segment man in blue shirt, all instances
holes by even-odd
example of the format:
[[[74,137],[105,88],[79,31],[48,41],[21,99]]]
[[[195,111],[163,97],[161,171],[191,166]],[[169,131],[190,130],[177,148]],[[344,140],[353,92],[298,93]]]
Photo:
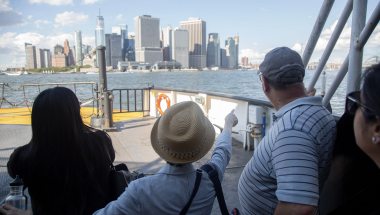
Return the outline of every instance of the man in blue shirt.
[[[272,127],[260,143],[253,156],[246,166],[240,178],[238,188],[240,203],[245,214],[313,214],[318,204],[319,194],[328,175],[331,163],[333,145],[336,135],[336,123],[332,115],[322,104],[322,98],[307,95],[303,82],[305,71],[301,57],[298,53],[286,47],[281,47],[273,50],[267,54],[259,69],[258,74],[262,84],[263,91],[277,112],[274,117],[275,121]]]

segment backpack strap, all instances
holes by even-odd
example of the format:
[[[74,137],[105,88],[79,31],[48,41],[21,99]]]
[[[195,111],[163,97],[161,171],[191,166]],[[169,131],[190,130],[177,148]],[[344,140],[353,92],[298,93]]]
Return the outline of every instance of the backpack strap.
[[[229,215],[229,214],[225,201],[223,193],[221,184],[218,176],[218,172],[212,167],[211,166],[206,164],[207,165],[203,165],[200,169],[208,173],[210,179],[213,183],[216,194],[220,208],[222,215]]]
[[[195,183],[193,191],[190,198],[188,202],[182,210],[180,214],[181,215],[185,215],[187,212],[197,192],[199,188],[202,176],[202,171],[198,169],[197,170],[197,171]]]

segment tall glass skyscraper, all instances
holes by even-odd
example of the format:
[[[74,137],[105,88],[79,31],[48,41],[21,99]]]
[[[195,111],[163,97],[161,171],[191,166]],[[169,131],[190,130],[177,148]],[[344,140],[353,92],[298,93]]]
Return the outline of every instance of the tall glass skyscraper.
[[[207,67],[219,67],[220,65],[220,42],[218,33],[210,33],[208,38],[207,55]]]
[[[122,59],[124,62],[125,58],[125,54],[127,50],[128,46],[128,26],[125,24],[120,24],[116,27],[112,27],[112,34],[120,35],[121,41],[120,41],[121,43]]]
[[[95,33],[95,43],[96,49],[99,46],[106,46],[105,41],[105,36],[104,21],[103,17],[102,17],[99,12],[99,16],[97,16],[96,26]],[[96,52],[97,58],[96,57],[97,63],[98,66],[98,52]]]
[[[76,65],[81,66],[83,65],[82,52],[82,39],[81,32],[82,31],[78,30],[76,31],[75,32],[75,40],[76,54],[75,52],[76,60]]]
[[[226,55],[228,63],[228,67],[226,67],[232,69],[236,68],[236,45],[235,40],[231,37],[229,37],[225,42]]]
[[[207,66],[206,57],[207,59],[206,47],[207,43],[206,36],[206,22],[197,18],[189,18],[189,21],[184,21],[180,22],[180,27],[185,30],[188,30],[189,34],[189,66],[191,67],[195,67],[201,69],[205,68]]]

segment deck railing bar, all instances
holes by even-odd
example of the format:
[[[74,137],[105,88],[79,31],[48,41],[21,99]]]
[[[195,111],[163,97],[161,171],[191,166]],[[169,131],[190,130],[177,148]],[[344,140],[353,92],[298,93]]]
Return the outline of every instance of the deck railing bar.
[[[359,38],[357,46],[363,48],[376,27],[380,20],[380,2],[379,2],[371,16],[368,21],[363,30],[358,38]],[[349,64],[349,56],[348,54],[336,76],[326,94],[323,99],[323,105],[326,106],[329,102],[344,78],[348,70]],[[360,73],[362,69],[360,68]],[[358,79],[357,82],[359,82]]]
[[[119,101],[120,105],[120,114],[122,111],[122,94],[121,96],[122,93],[120,89],[119,91],[120,103]]]
[[[307,92],[311,92],[319,78],[332,52],[347,21],[352,11],[353,7],[353,0],[348,0],[344,9],[332,34],[321,58],[315,71],[314,71],[312,79],[311,79],[307,88]]]
[[[305,50],[302,57],[304,66],[306,68],[313,52],[320,36],[322,31],[330,12],[335,0],[325,0],[319,12],[319,14],[316,21],[305,48]]]
[[[4,90],[5,86],[3,83],[2,88],[2,94],[0,106],[0,109],[4,100],[4,92],[5,88]]]
[[[129,90],[127,90],[127,101],[128,111],[130,111],[130,106],[129,103],[130,105],[129,100]]]
[[[353,9],[351,35],[351,40],[349,58],[348,76],[346,92],[347,94],[353,91],[359,90],[360,86],[360,78],[362,69],[363,53],[363,49],[358,46],[360,35],[365,26],[366,18],[367,4],[367,0],[354,0]]]
[[[134,90],[134,101],[135,107],[134,111],[136,112],[136,105],[137,107],[136,103],[137,99],[136,98],[136,90]]]

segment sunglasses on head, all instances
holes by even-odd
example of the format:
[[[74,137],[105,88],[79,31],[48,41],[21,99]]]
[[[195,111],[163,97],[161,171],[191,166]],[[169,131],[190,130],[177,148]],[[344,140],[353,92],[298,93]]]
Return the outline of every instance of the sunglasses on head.
[[[361,91],[356,91],[349,93],[346,97],[345,112],[352,115],[355,115],[356,112],[359,107],[361,106],[365,108],[371,112],[372,113],[376,113],[367,106],[360,102],[360,97]]]

